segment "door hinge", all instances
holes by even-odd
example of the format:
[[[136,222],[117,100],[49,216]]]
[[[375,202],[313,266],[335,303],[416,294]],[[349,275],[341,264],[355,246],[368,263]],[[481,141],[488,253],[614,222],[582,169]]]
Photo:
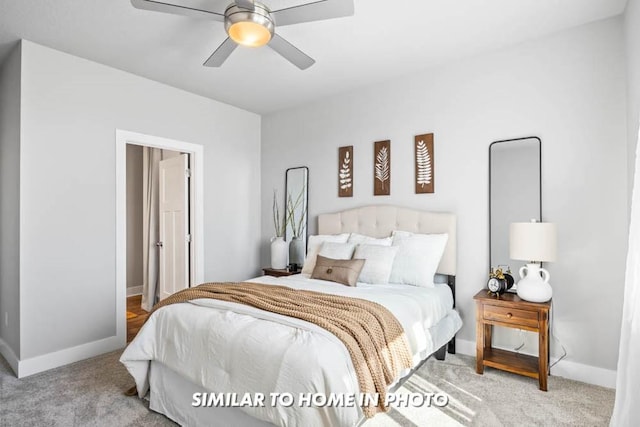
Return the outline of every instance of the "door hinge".
[[[188,234],[186,237],[186,241],[189,242],[193,241],[192,240],[192,238],[191,234]]]
[[[192,177],[191,176],[191,171],[190,169],[186,169],[185,172],[185,176],[188,178]]]

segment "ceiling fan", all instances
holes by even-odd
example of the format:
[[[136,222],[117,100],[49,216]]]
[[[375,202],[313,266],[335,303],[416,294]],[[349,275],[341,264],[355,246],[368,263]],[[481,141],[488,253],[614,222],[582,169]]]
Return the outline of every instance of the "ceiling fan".
[[[267,45],[290,62],[302,70],[306,69],[315,63],[313,59],[274,32],[276,27],[314,21],[323,20],[354,15],[354,5],[353,0],[322,0],[273,11],[262,3],[254,0],[236,0],[228,6],[223,14],[215,11],[214,7],[201,5],[209,1],[200,1],[197,6],[171,3],[159,0],[130,0],[135,8],[194,17],[203,17],[224,23],[228,37],[202,65],[210,67],[220,67],[235,49],[239,45],[251,47],[258,47]]]

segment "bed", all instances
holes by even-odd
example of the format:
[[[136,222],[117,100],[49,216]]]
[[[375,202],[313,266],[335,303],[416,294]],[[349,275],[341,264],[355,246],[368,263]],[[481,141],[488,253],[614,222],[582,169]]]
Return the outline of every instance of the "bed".
[[[355,378],[353,365],[344,345],[330,333],[315,325],[296,319],[262,311],[255,308],[217,300],[196,300],[189,303],[172,305],[154,313],[122,355],[121,360],[134,378],[140,398],[149,393],[150,409],[164,414],[181,425],[296,426],[353,426],[362,424],[365,420],[360,406],[330,407],[299,407],[268,404],[271,392],[290,393],[295,396],[301,393],[358,393],[358,383]],[[443,358],[445,349],[455,353],[455,335],[462,323],[455,309],[456,237],[456,219],[454,214],[428,212],[392,206],[372,206],[318,216],[318,234],[329,235],[356,233],[377,238],[389,236],[394,230],[425,234],[445,233],[449,236],[437,272],[440,283],[430,288],[391,284],[386,285],[358,283],[358,287],[348,287],[335,283],[312,279],[307,275],[296,275],[283,278],[259,277],[250,281],[366,299],[383,305],[395,315],[405,330],[412,353],[412,368],[402,372],[391,386],[391,391],[403,382],[429,357],[438,351],[438,358]],[[193,393],[226,392],[232,406],[193,407]],[[258,393],[268,396],[266,405],[241,405],[233,399],[233,394]]]

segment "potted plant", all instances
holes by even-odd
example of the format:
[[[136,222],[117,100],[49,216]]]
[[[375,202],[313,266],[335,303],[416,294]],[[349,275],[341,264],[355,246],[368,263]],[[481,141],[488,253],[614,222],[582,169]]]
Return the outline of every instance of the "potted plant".
[[[277,192],[274,188],[273,201],[273,218],[275,235],[271,240],[271,267],[274,269],[285,269],[288,263],[287,250],[288,246],[284,239],[284,236],[287,224],[287,216],[283,213],[281,214],[277,198]]]

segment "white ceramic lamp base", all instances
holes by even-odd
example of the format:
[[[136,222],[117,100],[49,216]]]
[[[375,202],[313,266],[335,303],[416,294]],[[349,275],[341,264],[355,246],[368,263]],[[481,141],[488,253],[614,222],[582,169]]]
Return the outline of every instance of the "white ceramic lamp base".
[[[548,302],[552,297],[552,289],[549,283],[550,276],[547,270],[541,268],[539,264],[534,263],[530,263],[520,269],[520,275],[522,279],[517,283],[517,295],[522,299],[531,302]],[[526,269],[526,275],[523,273]]]

